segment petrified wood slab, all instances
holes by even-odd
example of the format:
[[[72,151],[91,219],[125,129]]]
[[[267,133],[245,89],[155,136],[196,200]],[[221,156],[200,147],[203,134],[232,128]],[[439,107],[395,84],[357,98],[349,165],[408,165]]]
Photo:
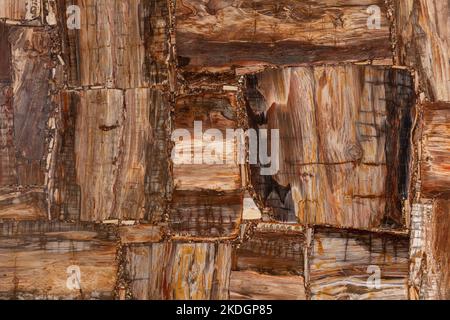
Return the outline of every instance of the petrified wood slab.
[[[47,217],[47,202],[44,187],[47,172],[46,163],[48,157],[49,149],[47,137],[48,133],[49,120],[54,109],[48,98],[49,82],[51,74],[52,62],[50,56],[50,35],[39,28],[12,26],[6,27],[1,23],[0,28],[1,65],[0,80],[0,185],[0,217],[4,219],[27,220]]]
[[[288,0],[280,1],[263,0],[227,1],[197,0],[178,0],[176,4],[176,43],[179,66],[188,71],[222,71],[249,66],[266,66],[275,65],[279,66],[363,60],[392,57],[389,39],[389,23],[387,19],[387,8],[383,0],[364,0],[356,2],[339,2],[323,0],[313,2]],[[380,7],[380,28],[367,28],[370,17],[368,9],[372,4]]]
[[[20,221],[25,220],[38,220],[48,218],[47,209],[47,202],[44,188],[31,188],[9,187],[0,188],[0,219]]]
[[[172,194],[173,184],[173,174],[170,159],[171,155],[170,152],[172,144],[171,138],[172,122],[172,116],[171,111],[172,105],[168,96],[165,92],[157,90],[152,90],[150,97],[150,110],[149,123],[152,130],[151,138],[152,142],[147,148],[145,156],[148,164],[146,170],[145,190],[146,200],[145,220],[152,222],[158,222],[163,219],[163,215],[167,212],[168,200]]]
[[[54,217],[69,220],[77,220],[80,218],[81,196],[81,191],[80,186],[77,182],[76,172],[75,139],[77,115],[79,111],[80,101],[80,95],[76,92],[64,91],[60,93],[60,118],[58,122],[58,137],[61,142],[56,158],[55,181],[53,194],[54,200],[51,210]]]
[[[397,58],[399,63],[413,68],[418,71],[419,76],[418,80],[422,90],[430,101],[450,101],[450,56],[449,52],[450,48],[450,40],[449,6],[448,1],[443,0],[396,0],[395,5],[397,40],[396,46],[397,50]]]
[[[170,2],[166,0],[146,0],[141,5],[141,10],[143,10],[143,28],[141,38],[143,35],[146,50],[145,63],[145,70],[150,84],[161,84],[166,82],[169,71],[168,68],[168,61],[170,54],[170,40],[169,27],[171,23],[171,20],[169,16],[169,10]]]
[[[448,114],[450,97],[450,17],[448,0],[279,0],[0,0],[0,299],[229,299],[450,299],[449,240]],[[208,163],[237,153],[235,141],[226,139],[226,129],[245,127],[281,130],[280,172],[270,176],[260,176],[262,164]],[[205,140],[215,147],[221,143],[208,129],[219,129],[231,149],[212,154],[198,142]],[[78,5],[81,10],[81,29],[71,29],[67,22],[67,6]],[[186,155],[203,154],[203,159],[186,164],[170,161],[172,147]],[[193,140],[171,141],[172,131],[185,128]],[[202,137],[195,137],[193,121],[202,121]],[[370,28],[379,6],[381,28]],[[80,278],[73,279],[74,267],[80,269]],[[80,289],[68,288],[80,282]]]
[[[436,280],[436,275],[431,272],[426,271],[429,261],[428,254],[430,254],[430,247],[428,241],[432,228],[433,204],[427,204],[417,203],[413,205],[411,213],[411,229],[410,252],[410,298],[416,300],[420,298],[433,298],[437,296],[437,288],[431,284]],[[434,256],[430,255],[431,259]]]
[[[175,104],[174,123],[174,130],[182,130],[186,136],[174,136],[173,164],[174,191],[170,216],[169,220],[170,226],[176,236],[183,238],[228,238],[237,236],[242,215],[243,205],[243,196],[240,164],[235,159],[237,140],[227,138],[226,129],[233,130],[238,127],[237,111],[237,103],[234,94],[216,94],[203,93],[178,97]],[[217,129],[223,137],[216,137],[210,133],[209,129]]]
[[[232,271],[230,278],[230,299],[233,300],[306,300],[305,288],[304,284],[303,277],[299,276],[278,276],[263,274],[251,271]]]
[[[434,208],[435,211],[433,217],[433,225],[434,229],[430,237],[432,246],[433,254],[436,264],[434,267],[438,276],[438,287],[439,293],[438,298],[444,300],[450,300],[450,242],[450,201],[446,200],[438,200]]]
[[[2,83],[6,82],[8,83],[12,81],[11,70],[11,64],[10,66],[11,58],[11,45],[8,38],[9,34],[9,28],[4,22],[0,22],[0,47],[1,51],[0,68],[0,80]]]
[[[235,251],[233,257],[233,270],[240,271],[248,270],[275,275],[303,275],[304,271],[304,255],[305,239],[304,228],[300,226],[285,226],[278,224],[264,223],[260,223],[252,233],[249,240],[242,243]]]
[[[230,281],[230,299],[273,299],[302,300],[306,299],[306,293],[304,279],[305,249],[306,243],[304,228],[299,226],[270,223],[259,223],[249,235],[249,239],[244,239],[244,242],[234,249],[233,256],[233,263]]]
[[[116,244],[113,233],[105,226],[41,221],[29,221],[27,222],[10,222],[0,223],[0,298],[13,299],[109,299],[113,298],[117,272],[116,249]],[[78,266],[81,273],[78,279],[81,290],[73,290],[73,286],[67,286],[68,280],[71,275],[68,270],[72,270],[74,266]]]
[[[122,244],[133,244],[154,243],[162,241],[165,234],[165,228],[159,226],[144,224],[138,224],[140,225],[127,226],[123,226],[119,227],[119,234]]]
[[[156,1],[144,0],[135,1],[121,0],[93,0],[83,1],[79,0],[61,2],[61,11],[64,16],[66,6],[70,4],[78,5],[81,10],[81,30],[66,30],[68,36],[65,40],[66,56],[70,71],[70,86],[94,86],[99,85],[111,88],[119,88],[124,89],[141,87],[161,83],[167,78],[166,61],[168,57],[168,5],[166,1],[160,0]],[[61,17],[62,22],[65,23],[65,18]]]
[[[450,103],[431,103],[423,105],[422,118],[422,139],[421,144],[422,148],[421,153],[422,160],[421,165],[421,191],[424,197],[429,197],[448,198],[450,195],[450,174],[449,170],[450,156]]]
[[[74,148],[76,175],[76,183],[81,189],[81,208],[80,217],[82,221],[100,221],[110,219],[152,220],[152,211],[145,211],[149,207],[157,207],[157,203],[152,203],[152,198],[159,197],[166,192],[167,179],[162,179],[158,176],[170,174],[166,170],[169,157],[168,152],[164,153],[164,148],[168,143],[164,128],[168,107],[167,101],[158,90],[141,88],[123,91],[115,89],[85,90],[78,93],[72,92],[69,98],[75,100],[76,106],[75,144]],[[73,185],[69,183],[67,193]]]
[[[207,190],[199,192],[185,191],[175,191],[172,200],[172,208],[170,216],[170,226],[175,238],[182,239],[189,239],[236,238],[241,218],[243,207],[243,199],[241,191],[226,192]]]
[[[185,243],[168,242],[164,243],[154,243],[149,245],[133,246],[127,247],[127,269],[130,279],[130,288],[133,298],[141,300],[210,300],[217,300],[228,299],[229,279],[231,264],[231,244],[199,243]]]
[[[433,202],[429,201],[426,203],[415,204],[412,211],[411,234],[410,267],[410,277],[411,281],[410,294],[411,299],[417,299],[428,300],[441,299],[445,300],[450,298],[450,276],[449,272],[450,262],[450,257],[449,253],[450,247],[449,229],[450,213],[450,202],[447,200],[438,200]]]
[[[80,93],[80,104],[77,118],[75,151],[76,155],[77,181],[81,188],[81,221],[100,221],[116,217],[115,203],[114,199],[116,195],[114,187],[119,167],[119,157],[122,133],[124,125],[124,99],[122,91],[110,89],[84,91]]]
[[[410,287],[410,299],[448,299],[450,289],[448,270],[449,262],[448,223],[450,211],[447,201],[449,195],[448,180],[448,156],[449,124],[448,102],[450,98],[450,22],[449,1],[438,1],[409,0],[405,1],[396,1],[397,49],[397,61],[416,70],[416,85],[421,95],[421,102],[428,101],[422,105],[417,128],[416,163],[415,181],[416,197],[411,214]]]
[[[9,84],[0,82],[0,151],[1,149],[0,158],[0,186],[16,185],[18,182],[17,175],[16,158],[14,140],[14,129],[13,116],[14,114],[12,104],[12,89]]]
[[[367,229],[386,227],[404,228],[404,218],[402,212],[402,200],[408,196],[410,152],[410,139],[414,102],[411,76],[403,70],[393,70],[380,67],[348,65],[333,67],[291,68],[267,71],[257,75],[257,89],[263,95],[255,99],[254,94],[248,97],[252,111],[253,123],[271,130],[278,129],[280,133],[280,171],[272,177],[272,181],[262,180],[252,180],[266,204],[277,199],[290,211],[293,204],[299,222],[303,223]],[[274,190],[278,196],[274,198]]]
[[[44,161],[47,157],[47,151],[46,131],[49,119],[53,108],[50,104],[48,98],[49,82],[51,74],[52,63],[49,50],[51,45],[50,35],[42,30],[36,28],[12,27],[9,33],[9,40],[12,52],[11,57],[12,62],[13,94],[14,140],[16,155],[17,176],[19,185],[44,185],[45,166]]]
[[[40,17],[42,13],[42,0],[2,0],[0,7],[0,19],[5,19],[7,23],[15,24],[16,23],[26,23],[35,20],[33,25],[40,24]]]
[[[408,299],[408,261],[409,245],[407,236],[353,231],[325,228],[320,228],[315,230],[313,241],[313,249],[310,263],[310,281],[311,299],[349,299],[353,300],[362,299]],[[375,282],[378,277],[379,283]]]

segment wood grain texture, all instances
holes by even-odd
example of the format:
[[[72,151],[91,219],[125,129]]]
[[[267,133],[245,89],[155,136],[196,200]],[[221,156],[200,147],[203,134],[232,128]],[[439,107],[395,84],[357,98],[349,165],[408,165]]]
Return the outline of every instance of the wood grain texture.
[[[450,279],[449,270],[450,260],[448,252],[450,247],[449,234],[450,205],[448,200],[436,200],[438,201],[415,204],[412,211],[411,234],[410,267],[410,280],[411,284],[410,293],[411,299],[432,300],[444,300],[449,299],[450,287]]]
[[[152,130],[151,137],[152,142],[148,147],[144,156],[148,164],[146,168],[145,190],[146,200],[145,220],[155,223],[162,221],[168,210],[169,202],[173,189],[173,175],[170,158],[171,156],[170,152],[172,145],[170,137],[173,124],[171,112],[172,105],[168,94],[162,91],[156,89],[151,91],[149,99],[150,107],[149,122]]]
[[[450,34],[448,24],[448,19],[449,5],[447,1],[435,0],[395,0],[396,8],[397,50],[397,59],[400,64],[415,68],[418,72],[420,76],[418,80],[422,89],[429,101],[450,101],[450,76],[449,51],[450,45],[449,40]]]
[[[263,0],[229,1],[199,0],[181,0],[176,2],[176,41],[179,66],[188,71],[222,71],[241,67],[258,65],[267,66],[272,65],[279,66],[363,60],[392,57],[389,41],[389,23],[386,16],[387,8],[383,0],[340,1],[338,2],[325,0],[310,2],[288,0],[278,1]],[[370,5],[379,5],[381,13],[381,25],[379,29],[369,29],[367,26],[370,15],[367,10]]]
[[[13,92],[11,84],[11,81],[7,80],[0,80],[0,151],[1,149],[0,158],[0,186],[14,185],[18,183],[17,174],[14,133],[14,121],[13,98]],[[10,55],[10,51],[6,51],[6,53],[2,53],[2,59],[7,59]],[[2,78],[7,79],[9,74]]]
[[[50,56],[50,35],[36,27],[6,26],[2,23],[0,27],[0,46],[2,50],[0,80],[0,181],[0,218],[6,220],[22,220],[41,219],[47,217],[47,201],[44,187],[47,170],[45,163],[49,153],[49,147],[46,137],[48,133],[48,122],[54,109],[48,98],[50,75],[52,64]]]
[[[250,232],[245,234],[240,243],[234,248],[232,269],[230,281],[230,298],[241,300],[279,300],[306,300],[306,290],[304,274],[306,240],[303,226],[272,223],[260,223]]]
[[[149,164],[146,158],[147,147],[153,143],[153,135],[154,129],[151,124],[152,116],[151,109],[151,105],[152,94],[150,90],[144,89],[130,89],[125,92],[124,123],[118,164],[119,168],[114,188],[116,204],[115,205],[118,211],[118,217],[129,218],[141,218],[145,217],[145,186],[146,168]]]
[[[275,181],[269,182],[269,190],[266,185],[262,195],[267,204],[277,198],[272,198],[274,190],[281,198],[278,202],[291,202],[285,197],[290,193],[299,223],[322,224],[344,227],[370,229],[384,226],[400,228],[404,225],[400,200],[407,196],[410,146],[409,142],[414,94],[410,75],[401,71],[375,67],[348,65],[336,67],[290,68],[263,72],[257,76],[257,88],[261,95],[253,116],[259,117],[259,126],[280,131],[280,171],[272,177]],[[268,183],[260,180],[253,183]],[[270,184],[277,185],[276,191]],[[280,189],[285,189],[282,196]]]
[[[90,85],[101,85],[113,88],[120,88],[139,87],[142,80],[141,74],[144,52],[143,44],[139,34],[139,17],[138,6],[139,2],[135,1],[95,1],[90,0],[86,1],[77,1],[73,3],[81,8],[81,28],[79,32],[79,41],[76,45],[79,59],[78,64],[80,75],[80,84],[85,86]]]
[[[15,20],[20,22],[24,22],[38,19],[41,15],[42,11],[42,5],[41,0],[1,0],[0,7],[0,19]],[[34,21],[38,23],[41,21]]]
[[[433,224],[434,228],[431,239],[433,255],[435,257],[437,273],[439,278],[438,282],[439,292],[438,298],[442,300],[450,300],[450,242],[450,201],[446,200],[439,200],[435,205],[433,219]]]
[[[424,197],[429,197],[448,198],[450,195],[450,138],[450,103],[435,103],[431,104],[427,104],[423,106],[422,126],[421,157],[421,191]]]
[[[0,47],[1,51],[0,68],[0,80],[3,84],[12,82],[11,69],[11,46],[8,40],[9,28],[4,22],[0,22]]]
[[[306,300],[305,288],[303,278],[300,276],[278,276],[263,274],[251,271],[232,271],[230,279],[230,299],[233,300]]]
[[[56,169],[54,174],[55,182],[53,195],[54,199],[51,210],[53,217],[76,221],[80,219],[81,201],[81,188],[77,181],[77,174],[75,148],[75,140],[77,115],[79,112],[80,100],[80,96],[77,92],[63,91],[60,94],[60,117],[58,123],[58,136],[62,145],[58,148]]]
[[[45,190],[42,188],[33,188],[11,187],[0,188],[0,218],[6,221],[11,220],[17,221],[30,220],[39,220],[47,218],[47,204]]]
[[[316,300],[330,299],[337,300],[382,299],[403,300],[408,299],[408,238],[403,236],[383,235],[384,234],[340,230],[334,229],[316,229],[314,235],[312,256],[310,262],[310,281],[311,299]],[[376,274],[369,267],[379,268],[380,284],[376,287],[371,287],[372,281],[368,283],[369,277]]]
[[[243,204],[243,197],[241,191],[226,192],[210,190],[199,192],[175,191],[173,196],[169,223],[171,231],[174,233],[174,237],[178,239],[218,239],[216,240],[236,238],[238,233],[240,223],[242,218]]]
[[[65,40],[66,58],[70,67],[70,85],[75,86],[92,86],[99,85],[107,87],[124,89],[140,87],[163,83],[167,79],[166,61],[168,57],[168,11],[167,2],[161,0],[157,1],[143,0],[136,1],[118,0],[111,1],[101,0],[66,0],[60,4],[63,14],[69,4],[79,5],[81,12],[81,30],[66,30],[67,36]],[[60,18],[65,22],[64,17]]]
[[[303,228],[299,226],[286,226],[276,224],[260,223],[253,232],[250,238],[242,243],[234,252],[233,270],[240,271],[244,271],[248,270],[273,275],[293,275],[300,276],[304,274],[304,256],[305,236]]]
[[[449,194],[448,185],[448,146],[448,104],[444,101],[450,101],[450,39],[449,1],[396,1],[397,51],[397,62],[415,69],[417,91],[421,93],[419,103],[421,103],[416,135],[415,162],[415,197],[411,213],[410,286],[410,298],[423,300],[448,299],[449,286],[448,277],[448,222],[449,208],[446,200]]]
[[[123,226],[119,227],[119,233],[122,244],[128,244],[151,243],[162,242],[166,230],[162,227],[153,225],[143,224],[128,226]]]
[[[425,296],[435,298],[437,295],[437,286],[431,284],[436,282],[436,274],[424,272],[427,267],[427,262],[426,251],[429,247],[427,249],[427,242],[430,237],[431,228],[431,223],[433,208],[432,204],[416,203],[412,206],[411,217],[410,259],[410,295],[411,299],[417,300]]]
[[[182,243],[168,242],[139,246],[132,246],[127,248],[127,268],[131,283],[130,288],[134,299],[145,300],[217,300],[228,299],[229,278],[231,266],[231,244],[197,243]]]
[[[170,45],[170,40],[169,27],[171,22],[169,16],[169,2],[166,0],[146,0],[141,8],[144,12],[143,29],[143,33],[146,55],[145,69],[148,75],[150,85],[151,84],[162,84],[168,82],[169,70]]]
[[[450,299],[448,141],[450,0],[238,0],[0,0],[0,299],[152,299],[156,300],[247,299]],[[226,139],[223,153],[207,148],[221,146],[221,140],[205,130],[216,129],[225,137],[227,128],[280,129],[280,171],[272,176],[261,176],[262,166],[222,161],[237,156],[236,141]],[[81,30],[68,28],[66,8],[77,4],[81,10]],[[69,266],[80,266],[81,290],[70,290],[67,285]],[[174,150],[186,155],[204,155],[197,163],[177,163],[171,155]],[[372,4],[381,8],[381,28],[369,28]],[[183,128],[193,139],[173,140],[172,133]],[[194,135],[194,121],[202,121],[201,137]],[[374,283],[379,269],[380,284]]]
[[[170,137],[171,125],[169,93],[158,90],[167,83],[168,39],[168,1],[125,1],[59,0],[58,5],[58,20],[61,31],[62,49],[61,58],[66,70],[67,86],[72,90],[62,94],[61,103],[64,108],[60,132],[62,145],[58,158],[57,182],[55,216],[93,221],[112,218],[141,219],[156,223],[163,219],[171,192],[170,149]],[[70,5],[78,5],[81,10],[81,30],[67,28],[66,8]],[[111,120],[111,124],[99,123]],[[95,95],[104,96],[97,99]]]
[[[117,176],[121,139],[124,123],[124,98],[121,90],[107,90],[87,91],[80,94],[80,104],[77,116],[76,139],[75,147],[76,157],[77,181],[81,188],[81,221],[100,221],[115,217],[117,213],[114,210],[115,199],[114,187]]]
[[[45,166],[44,161],[47,156],[46,128],[52,109],[48,99],[49,83],[52,65],[50,54],[50,35],[42,30],[36,28],[14,27],[10,29],[9,38],[12,52],[11,56],[13,83],[14,137],[15,141],[18,183],[22,185],[44,185]]]
[[[131,219],[143,219],[148,217],[146,210],[146,199],[165,186],[157,187],[166,181],[150,180],[151,188],[147,184],[147,174],[151,171],[148,167],[156,169],[153,173],[158,173],[157,168],[164,164],[160,164],[163,160],[167,161],[168,155],[163,159],[163,149],[159,157],[149,158],[148,148],[158,149],[154,145],[154,139],[160,129],[160,118],[165,106],[158,103],[162,103],[158,93],[149,89],[131,89],[124,92],[115,89],[87,90],[80,93],[80,103],[78,107],[75,137],[75,146],[77,177],[77,182],[81,189],[81,221],[99,221],[112,218]],[[148,161],[156,159],[155,162]]]
[[[113,234],[100,225],[93,225],[40,221],[16,222],[0,223],[0,297],[8,299],[109,299],[113,298],[117,269],[116,258],[116,245]],[[79,266],[81,273],[80,282],[81,290],[71,290],[66,286],[68,277],[67,268],[74,265]]]
[[[230,161],[236,153],[236,144],[234,140],[226,138],[226,130],[238,128],[237,109],[236,101],[233,94],[225,95],[219,95],[205,93],[192,95],[180,96],[175,102],[174,130],[184,130],[190,137],[182,137],[174,136],[173,164],[174,191],[170,216],[170,226],[177,236],[185,238],[205,238],[236,237],[238,232],[243,210],[243,196],[240,166],[236,161]],[[217,129],[223,137],[217,137],[209,133],[211,129]],[[200,123],[198,127],[198,133],[195,132],[195,122]]]

